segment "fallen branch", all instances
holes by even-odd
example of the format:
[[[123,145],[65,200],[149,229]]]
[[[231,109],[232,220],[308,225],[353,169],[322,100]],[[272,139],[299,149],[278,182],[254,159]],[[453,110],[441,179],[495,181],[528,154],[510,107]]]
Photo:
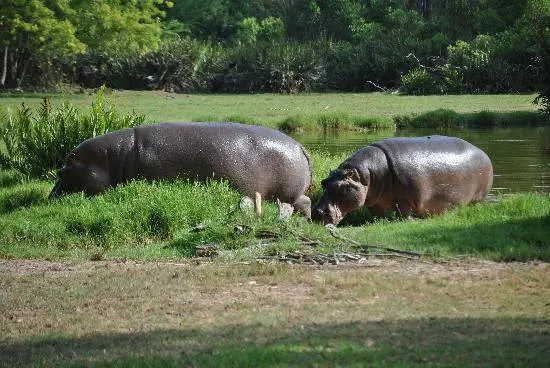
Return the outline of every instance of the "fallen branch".
[[[332,236],[340,240],[342,240],[350,244],[357,246],[361,248],[366,248],[382,250],[387,251],[394,253],[417,257],[419,258],[424,255],[421,253],[392,248],[383,246],[371,245],[362,244],[351,239],[342,236],[337,233],[336,227],[332,226],[325,226],[326,228]]]
[[[367,81],[366,82],[372,85],[376,88],[377,88],[384,92],[389,92],[389,89],[384,87],[377,84],[372,81],[369,80]]]

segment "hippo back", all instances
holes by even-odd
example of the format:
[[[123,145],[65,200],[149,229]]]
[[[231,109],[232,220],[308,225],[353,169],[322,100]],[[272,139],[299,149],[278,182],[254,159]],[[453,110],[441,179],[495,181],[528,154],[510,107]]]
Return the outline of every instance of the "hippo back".
[[[436,195],[440,191],[444,191],[446,197],[452,197],[456,195],[456,202],[464,201],[463,197],[469,200],[481,200],[491,188],[493,175],[491,162],[489,158],[483,151],[466,141],[455,137],[433,135],[424,137],[404,138],[389,138],[373,144],[384,152],[395,181],[403,188],[420,191],[419,196]]]
[[[134,128],[136,150],[136,175],[150,179],[164,179],[177,177],[204,180],[209,178],[226,179],[237,189],[252,197],[257,191],[267,198],[277,198],[290,203],[305,192],[311,181],[311,171],[309,157],[301,145],[290,137],[276,130],[264,127],[234,123],[161,123],[150,125],[145,125]]]

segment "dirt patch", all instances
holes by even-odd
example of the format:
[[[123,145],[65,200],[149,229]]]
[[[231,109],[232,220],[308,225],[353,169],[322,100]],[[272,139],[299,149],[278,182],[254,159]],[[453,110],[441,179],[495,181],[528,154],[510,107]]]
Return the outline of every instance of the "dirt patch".
[[[360,366],[374,352],[379,352],[381,361],[396,359],[396,365],[406,365],[422,351],[428,362],[446,362],[452,365],[459,361],[469,361],[478,366],[497,357],[496,365],[540,366],[544,348],[550,341],[550,265],[545,263],[501,263],[473,260],[466,260],[443,263],[404,260],[370,259],[362,263],[316,266],[285,264],[276,262],[243,264],[193,260],[182,262],[143,262],[129,261],[65,262],[1,260],[0,269],[0,357],[10,357],[9,365],[26,366],[38,361],[51,365],[70,362],[77,364],[100,363],[131,366],[132,359],[144,357],[173,359],[173,366],[218,366],[218,361],[208,363],[202,360],[221,352],[220,362],[250,354],[250,362],[257,362],[257,353],[277,362],[288,348],[288,357],[295,357],[298,351],[320,360],[308,365],[319,366],[326,365],[326,354],[343,351],[334,360]],[[482,346],[482,355],[471,357],[471,351],[478,352]],[[351,355],[358,360],[346,361]]]

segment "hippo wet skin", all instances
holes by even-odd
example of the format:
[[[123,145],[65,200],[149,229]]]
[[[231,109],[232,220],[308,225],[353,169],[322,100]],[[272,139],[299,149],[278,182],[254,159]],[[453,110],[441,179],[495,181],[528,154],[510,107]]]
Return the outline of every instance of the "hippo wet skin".
[[[347,159],[322,182],[324,192],[321,198],[313,207],[312,215],[313,219],[332,224],[338,224],[346,214],[365,206],[376,216],[382,216],[392,209],[402,216],[412,216],[421,217],[431,214],[438,214],[453,206],[483,200],[492,187],[493,175],[491,160],[483,151],[466,141],[459,138],[433,135],[433,136],[406,138],[390,138],[375,143],[361,149]]]
[[[279,131],[263,127],[233,123],[161,123],[124,129],[86,140],[79,145],[68,155],[64,166],[59,170],[56,183],[50,194],[51,199],[67,193],[83,192],[87,195],[94,195],[102,192],[107,188],[136,178],[151,179],[166,179],[185,178],[202,181],[210,178],[227,180],[232,186],[245,195],[254,198],[255,193],[260,193],[263,198],[276,199],[293,205],[295,209],[309,217],[311,212],[311,201],[304,194],[311,181],[311,168],[308,154],[299,143]]]

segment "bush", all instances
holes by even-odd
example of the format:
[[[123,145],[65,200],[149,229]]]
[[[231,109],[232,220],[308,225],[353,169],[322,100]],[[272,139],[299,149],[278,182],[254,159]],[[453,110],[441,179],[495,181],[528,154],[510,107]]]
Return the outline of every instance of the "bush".
[[[238,46],[229,52],[226,64],[230,66],[223,74],[223,80],[218,89],[225,92],[261,92],[294,93],[312,91],[322,80],[325,73],[324,58],[316,49],[315,44],[301,44],[283,41],[285,42],[260,42],[252,46]]]
[[[394,117],[397,128],[451,128],[460,126],[461,122],[461,118],[459,114],[453,110],[447,109],[439,109],[437,110],[431,111],[415,116],[398,116]]]
[[[56,170],[61,167],[67,154],[81,142],[92,137],[123,128],[143,124],[145,116],[136,114],[120,115],[105,99],[103,86],[97,93],[96,99],[87,115],[83,115],[73,106],[66,102],[53,111],[49,99],[45,97],[36,114],[24,105],[9,117],[7,123],[1,127],[3,140],[6,148],[6,153],[3,159],[11,167],[19,171],[28,177],[53,178]]]
[[[550,119],[550,88],[546,88],[545,90],[541,91],[538,95],[534,100],[533,103],[538,105],[540,106],[539,111],[545,115],[547,119]]]
[[[421,68],[415,67],[407,72],[401,79],[403,85],[406,89],[408,94],[413,95],[423,95],[432,94],[436,92],[436,90],[433,79],[430,75],[426,70]]]

